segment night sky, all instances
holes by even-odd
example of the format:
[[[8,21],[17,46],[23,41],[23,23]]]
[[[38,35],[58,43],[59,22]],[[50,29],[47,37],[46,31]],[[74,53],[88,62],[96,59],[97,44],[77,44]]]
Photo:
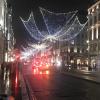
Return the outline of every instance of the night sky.
[[[25,41],[29,41],[30,36],[29,35],[27,31],[22,23],[20,19],[20,15],[23,19],[27,19],[28,18],[31,11],[33,11],[34,15],[35,15],[35,19],[38,25],[40,26],[42,25],[39,25],[42,18],[41,17],[40,10],[39,12],[39,7],[42,7],[49,10],[50,11],[60,13],[72,11],[78,10],[79,12],[78,11],[78,16],[82,24],[83,23],[86,21],[87,9],[93,4],[95,0],[9,0],[9,5],[13,6],[12,7],[13,17],[13,28],[15,35],[16,40],[16,44],[15,47],[20,47],[22,45],[26,46],[24,45],[28,42]]]

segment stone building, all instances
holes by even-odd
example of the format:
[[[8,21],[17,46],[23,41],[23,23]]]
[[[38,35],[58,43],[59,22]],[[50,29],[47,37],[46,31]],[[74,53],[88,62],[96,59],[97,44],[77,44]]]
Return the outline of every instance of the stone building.
[[[100,66],[99,61],[100,63],[100,1],[98,0],[96,3],[91,6],[88,10],[88,46],[89,58],[89,62],[92,68],[97,66],[99,64]]]

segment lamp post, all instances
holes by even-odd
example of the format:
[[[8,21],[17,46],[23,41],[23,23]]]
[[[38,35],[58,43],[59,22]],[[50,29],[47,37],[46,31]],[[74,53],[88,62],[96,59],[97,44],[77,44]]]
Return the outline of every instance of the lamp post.
[[[90,47],[89,44],[89,40],[86,41],[87,45],[87,49],[88,53],[87,51],[88,55],[88,70],[90,66],[90,60],[89,51]]]

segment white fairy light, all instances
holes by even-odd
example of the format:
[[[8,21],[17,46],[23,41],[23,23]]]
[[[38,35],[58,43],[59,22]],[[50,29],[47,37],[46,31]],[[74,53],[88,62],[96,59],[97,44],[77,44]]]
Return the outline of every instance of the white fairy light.
[[[61,33],[64,29],[65,26],[66,28],[68,27],[68,23],[70,22],[77,12],[77,11],[70,12],[66,13],[54,13],[49,11],[45,9],[40,7],[40,11],[44,20],[46,26],[49,33],[50,34],[57,34]],[[66,26],[67,24],[67,27]]]
[[[42,50],[47,48],[49,46],[44,43],[40,44],[30,44],[28,45],[37,50]]]
[[[21,18],[22,21],[25,27],[29,33],[32,37],[33,38],[39,41],[41,41],[42,44],[34,44],[36,45],[32,44],[31,46],[31,49],[40,50],[46,49],[48,46],[43,44],[43,42],[44,42],[51,46],[50,42],[51,44],[54,41],[69,41],[73,39],[82,31],[85,26],[87,22],[85,24],[81,24],[79,21],[77,16],[76,15],[77,11],[75,11],[67,13],[54,13],[42,8],[40,8],[40,11],[42,15],[43,19],[47,29],[47,31],[40,31],[37,26],[35,22],[35,20],[33,14],[34,13],[31,13],[29,19],[26,21],[25,21]],[[63,16],[62,17],[62,18],[59,17]],[[63,17],[64,19],[64,20],[62,19]]]
[[[38,29],[38,28],[35,22],[34,18],[33,13],[31,13],[28,19],[29,20],[24,21],[26,20],[24,20],[20,17],[25,27],[31,36],[35,39],[41,41],[43,39],[41,38],[45,38],[44,37]]]

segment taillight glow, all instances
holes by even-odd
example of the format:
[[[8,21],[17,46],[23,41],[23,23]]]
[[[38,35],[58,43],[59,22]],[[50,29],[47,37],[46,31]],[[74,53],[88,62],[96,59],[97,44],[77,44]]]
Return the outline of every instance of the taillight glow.
[[[18,80],[16,75],[16,85],[18,81]]]
[[[47,69],[49,66],[47,63],[46,65]]]
[[[36,69],[34,69],[34,73],[36,73]]]
[[[51,72],[47,71],[46,70],[46,74],[49,74]]]
[[[34,69],[33,72],[34,74],[38,74],[39,72],[38,68]]]
[[[15,87],[17,87],[18,83],[18,76],[16,74],[15,83]]]
[[[40,73],[41,74],[42,74],[41,70]]]

